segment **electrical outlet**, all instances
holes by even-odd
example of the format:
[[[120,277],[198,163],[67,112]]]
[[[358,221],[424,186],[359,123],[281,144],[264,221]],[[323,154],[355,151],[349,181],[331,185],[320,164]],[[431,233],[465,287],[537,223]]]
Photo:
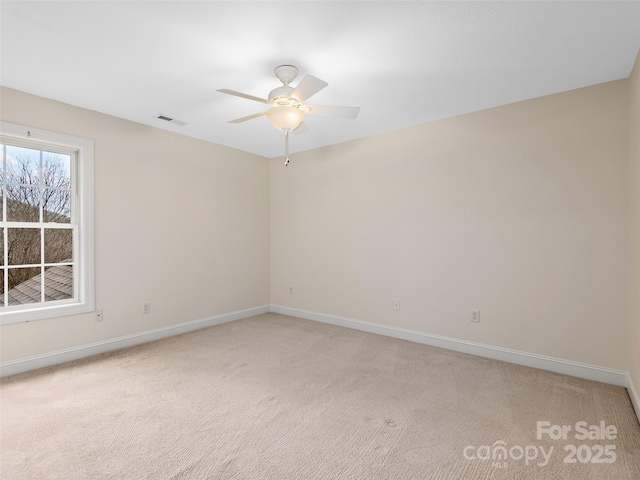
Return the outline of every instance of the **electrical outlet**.
[[[98,309],[100,310],[96,310],[95,315],[95,321],[98,322],[103,321],[103,313],[102,309]]]
[[[143,314],[147,314],[150,313],[150,303],[144,303],[143,305],[142,312]]]
[[[289,286],[289,294],[292,295],[294,294],[294,291],[293,286]]]
[[[480,323],[480,310],[472,310],[471,315],[471,321],[475,323]]]
[[[394,302],[394,310],[400,310],[400,301],[399,299],[395,299]]]

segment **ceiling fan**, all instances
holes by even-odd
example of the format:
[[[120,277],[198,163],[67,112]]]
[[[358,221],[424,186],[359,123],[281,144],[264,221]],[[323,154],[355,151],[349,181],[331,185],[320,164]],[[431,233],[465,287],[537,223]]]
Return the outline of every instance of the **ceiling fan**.
[[[239,123],[266,115],[275,128],[285,132],[285,166],[289,164],[288,149],[288,132],[301,133],[308,131],[308,127],[303,123],[307,114],[355,119],[360,111],[360,107],[307,105],[302,103],[329,85],[328,83],[312,75],[305,75],[295,88],[289,85],[294,80],[298,73],[297,67],[290,65],[280,65],[274,69],[275,76],[281,81],[283,85],[272,90],[265,99],[235,91],[226,89],[219,89],[218,92],[251,100],[271,106],[268,110],[229,121],[228,123]]]

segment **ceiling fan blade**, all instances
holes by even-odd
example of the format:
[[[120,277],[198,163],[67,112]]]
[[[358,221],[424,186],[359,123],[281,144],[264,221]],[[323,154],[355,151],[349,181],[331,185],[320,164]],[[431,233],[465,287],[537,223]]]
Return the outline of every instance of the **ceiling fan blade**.
[[[354,119],[359,115],[360,107],[336,106],[328,106],[308,105],[304,105],[305,110],[308,114],[326,116],[345,118]]]
[[[226,89],[218,89],[217,91],[222,93],[239,97],[255,101],[266,104],[268,103],[268,101],[264,99],[250,95],[235,91]]]
[[[227,122],[228,123],[239,123],[250,120],[256,118],[266,115],[266,111],[262,112],[243,117]]]
[[[299,134],[303,134],[309,131],[309,127],[304,123],[301,123],[297,128],[293,130],[293,134],[297,135]]]
[[[328,85],[328,83],[311,75],[305,75],[289,96],[297,99],[301,103],[315,94],[324,88]]]

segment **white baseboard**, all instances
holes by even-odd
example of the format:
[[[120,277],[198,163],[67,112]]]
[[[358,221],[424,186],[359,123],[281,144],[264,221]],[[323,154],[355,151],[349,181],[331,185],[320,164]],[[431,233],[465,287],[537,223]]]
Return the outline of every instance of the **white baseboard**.
[[[75,360],[180,334],[269,312],[273,312],[410,341],[418,343],[521,365],[615,385],[627,387],[637,415],[640,420],[640,396],[627,372],[493,346],[396,327],[277,305],[266,305],[205,318],[95,343],[2,363],[0,367],[0,376],[7,376]]]
[[[277,305],[271,305],[271,312],[283,314],[382,335],[446,349],[553,372],[625,387],[627,386],[627,372],[556,358],[550,357],[457,339],[396,327],[304,310]]]
[[[630,397],[637,417],[640,423],[640,396],[632,380],[630,375],[628,375],[627,380],[627,389]]]
[[[75,360],[156,340],[185,333],[207,327],[221,324],[269,312],[271,307],[266,305],[258,307],[237,311],[196,320],[108,340],[57,351],[49,353],[6,362],[0,364],[0,376],[3,377]]]

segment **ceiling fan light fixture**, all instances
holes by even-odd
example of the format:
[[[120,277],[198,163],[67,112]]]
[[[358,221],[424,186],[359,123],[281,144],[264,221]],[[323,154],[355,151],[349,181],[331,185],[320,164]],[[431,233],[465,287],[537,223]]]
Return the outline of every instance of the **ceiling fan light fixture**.
[[[280,106],[271,108],[267,112],[267,117],[274,126],[276,128],[280,130],[285,130],[287,129],[291,131],[295,130],[300,124],[304,122],[306,115],[307,114],[298,108],[287,106]]]

